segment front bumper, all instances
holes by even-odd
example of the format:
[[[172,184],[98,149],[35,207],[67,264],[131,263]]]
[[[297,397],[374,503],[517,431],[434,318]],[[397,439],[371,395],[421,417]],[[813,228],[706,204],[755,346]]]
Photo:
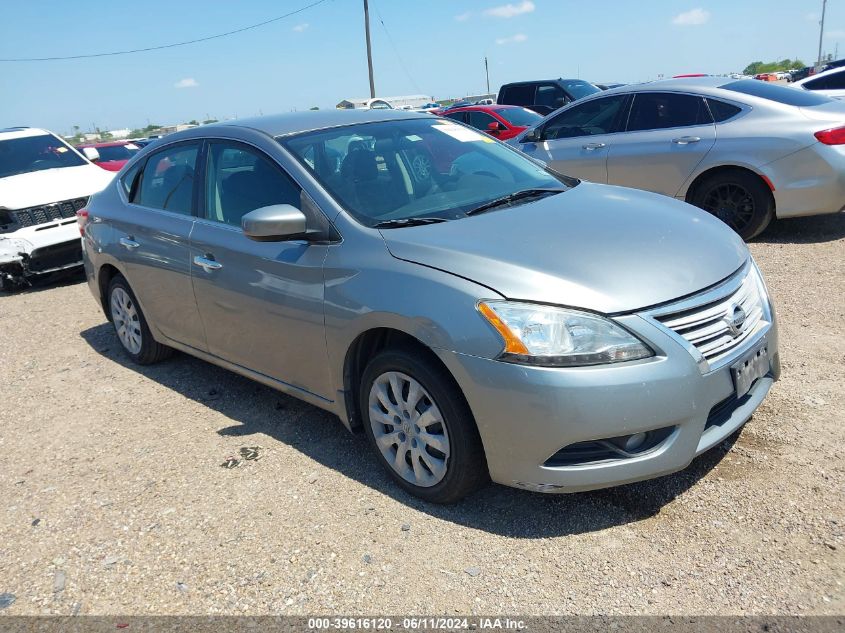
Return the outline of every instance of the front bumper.
[[[741,427],[758,407],[779,375],[777,328],[775,320],[738,351],[752,350],[766,340],[771,364],[770,374],[758,379],[744,398],[733,402],[734,386],[729,364],[705,371],[676,337],[635,314],[617,319],[659,351],[655,358],[603,367],[561,368],[532,367],[441,351],[437,353],[459,383],[473,412],[484,446],[491,478],[497,483],[545,492],[573,492],[619,485],[656,477],[683,469],[698,455],[712,447]],[[569,466],[550,466],[545,463],[561,449],[575,443],[651,431],[674,426],[668,437],[652,450],[637,456]]]
[[[25,282],[31,277],[76,267],[82,265],[82,247],[76,220],[66,220],[42,227],[31,227],[8,234],[0,235],[0,278],[15,283]]]

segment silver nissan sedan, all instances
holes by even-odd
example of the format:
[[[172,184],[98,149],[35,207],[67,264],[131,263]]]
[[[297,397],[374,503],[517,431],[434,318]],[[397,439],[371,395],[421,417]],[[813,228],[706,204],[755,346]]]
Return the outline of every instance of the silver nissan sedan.
[[[737,430],[749,419],[779,375],[777,327],[765,284],[743,241],[716,218],[690,205],[655,194],[570,179],[471,128],[425,114],[372,110],[300,113],[205,126],[169,136],[140,152],[79,216],[88,282],[129,358],[141,364],[157,362],[179,349],[335,413],[349,429],[363,428],[378,459],[401,487],[426,501],[455,502],[489,481],[541,492],[572,492],[622,484],[675,472]]]

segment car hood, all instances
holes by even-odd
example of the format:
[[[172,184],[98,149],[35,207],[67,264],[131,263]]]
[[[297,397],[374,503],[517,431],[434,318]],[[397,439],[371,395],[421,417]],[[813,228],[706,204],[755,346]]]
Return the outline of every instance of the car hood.
[[[739,268],[749,256],[744,242],[722,222],[695,207],[666,197],[636,190],[582,182],[571,190],[533,202],[444,223],[381,231],[393,257],[452,273],[488,287],[508,298],[584,308],[605,313],[625,312],[663,303],[694,293],[721,281]]]
[[[91,164],[37,171],[0,178],[0,208],[18,209],[70,199],[89,196],[102,190],[113,179],[113,174]]]

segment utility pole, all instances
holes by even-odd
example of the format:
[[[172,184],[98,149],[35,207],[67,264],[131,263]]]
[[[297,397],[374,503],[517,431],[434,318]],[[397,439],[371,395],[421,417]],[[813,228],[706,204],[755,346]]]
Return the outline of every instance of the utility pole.
[[[824,26],[826,7],[827,0],[823,0],[822,12],[821,16],[820,25],[819,48],[818,50],[817,67],[816,65],[817,70],[821,67],[822,63],[822,52],[823,42]]]
[[[364,6],[365,28],[368,66],[369,76],[370,97],[375,99],[375,92],[373,72],[372,55],[370,31],[368,0],[364,0]]]
[[[486,55],[484,58],[485,72],[486,76],[487,94],[490,94],[490,86],[489,75],[488,60]]]

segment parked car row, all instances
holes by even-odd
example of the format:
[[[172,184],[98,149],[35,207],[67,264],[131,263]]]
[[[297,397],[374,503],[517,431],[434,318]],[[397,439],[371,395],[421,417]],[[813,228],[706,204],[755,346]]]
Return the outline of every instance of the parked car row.
[[[9,130],[0,136],[0,168],[68,175],[76,168],[105,181],[68,191],[70,206],[34,200],[0,211],[12,245],[45,228],[67,230],[76,215],[87,282],[128,358],[142,365],[161,361],[179,349],[335,413],[350,430],[363,429],[378,460],[401,488],[429,502],[454,502],[490,481],[540,492],[570,492],[622,484],[674,472],[728,437],[749,419],[780,375],[777,323],[764,281],[744,243],[776,217],[836,212],[845,204],[845,104],[808,90],[730,78],[692,77],[602,90],[578,79],[524,82],[503,85],[496,104],[452,106],[436,116],[391,108],[300,113],[207,125],[173,134],[131,154],[114,178],[44,130]],[[14,282],[39,260],[32,248],[0,271]],[[22,143],[3,158],[3,142]],[[79,238],[64,240],[78,250]]]

